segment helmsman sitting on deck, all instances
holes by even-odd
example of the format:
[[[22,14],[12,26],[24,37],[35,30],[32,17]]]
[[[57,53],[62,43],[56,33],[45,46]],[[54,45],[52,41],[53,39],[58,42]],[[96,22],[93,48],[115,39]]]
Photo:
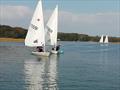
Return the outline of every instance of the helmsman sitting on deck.
[[[40,46],[35,49],[39,52],[43,52],[44,51],[42,46]]]
[[[60,45],[56,45],[58,46],[52,48],[52,50],[58,51],[60,49]]]

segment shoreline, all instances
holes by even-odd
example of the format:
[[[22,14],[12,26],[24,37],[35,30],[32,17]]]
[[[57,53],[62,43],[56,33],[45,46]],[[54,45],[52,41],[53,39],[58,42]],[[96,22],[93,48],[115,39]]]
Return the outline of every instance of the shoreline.
[[[19,39],[15,38],[0,38],[0,42],[24,42],[24,39],[20,38]]]
[[[0,38],[0,42],[24,42],[25,39],[19,38]],[[115,44],[120,44],[120,42],[109,42]],[[90,42],[92,41],[88,41],[86,42]]]

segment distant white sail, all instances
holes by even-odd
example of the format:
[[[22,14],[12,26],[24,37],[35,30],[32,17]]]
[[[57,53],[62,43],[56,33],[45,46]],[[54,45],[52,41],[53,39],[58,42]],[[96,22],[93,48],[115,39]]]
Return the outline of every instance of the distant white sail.
[[[44,26],[43,13],[42,8],[42,4],[41,0],[39,0],[38,3],[37,7],[36,8],[32,19],[29,27],[27,35],[25,39],[25,45],[28,46],[34,47],[37,46],[41,46],[45,45],[45,35]]]
[[[104,42],[104,43],[108,43],[109,41],[108,42],[108,37],[107,34]]]
[[[57,38],[58,24],[58,5],[56,5],[56,7],[53,12],[47,23],[46,30],[47,30],[46,35],[46,43],[48,43],[50,45],[55,45],[56,47],[57,43]]]
[[[103,35],[102,35],[99,42],[102,43],[103,43]]]

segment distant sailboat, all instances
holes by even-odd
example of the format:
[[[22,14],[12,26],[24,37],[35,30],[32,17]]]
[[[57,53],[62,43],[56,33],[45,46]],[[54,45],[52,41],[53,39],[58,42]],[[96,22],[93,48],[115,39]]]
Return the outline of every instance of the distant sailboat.
[[[43,56],[49,56],[50,54],[50,52],[46,52],[45,49],[45,36],[44,23],[43,16],[42,5],[42,1],[40,0],[38,2],[38,4],[34,13],[33,17],[31,21],[31,23],[28,30],[27,35],[25,39],[25,45],[31,47],[43,47],[44,51],[42,52],[37,52],[39,51],[33,52],[31,53],[33,54]]]
[[[108,36],[106,35],[104,43],[108,43],[109,41],[108,40]]]
[[[48,45],[52,45],[54,48],[55,49],[50,52],[53,53],[57,54],[58,52],[57,50],[56,52],[57,43],[57,39],[58,25],[58,5],[56,5],[56,7],[53,12],[47,23],[46,28],[46,42]]]
[[[103,41],[103,35],[102,35],[99,42],[101,43],[105,43]]]

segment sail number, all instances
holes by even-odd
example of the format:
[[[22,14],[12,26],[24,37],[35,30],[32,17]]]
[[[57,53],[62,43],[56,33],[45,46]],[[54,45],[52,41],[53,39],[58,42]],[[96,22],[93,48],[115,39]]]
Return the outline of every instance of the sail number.
[[[48,28],[48,32],[52,33],[53,31],[52,30]]]
[[[31,23],[31,28],[35,30],[39,29],[38,28],[38,27],[32,24]]]

